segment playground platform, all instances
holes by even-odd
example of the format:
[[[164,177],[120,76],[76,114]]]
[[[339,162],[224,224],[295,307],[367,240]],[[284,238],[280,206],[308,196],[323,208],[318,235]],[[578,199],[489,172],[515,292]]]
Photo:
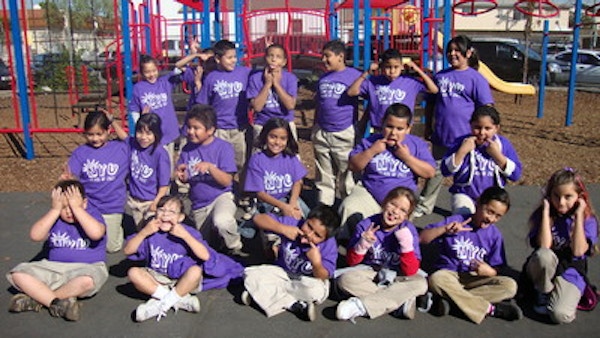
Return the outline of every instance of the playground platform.
[[[7,311],[11,291],[5,278],[1,278],[0,307],[0,325],[3,337],[59,337],[68,335],[78,337],[302,337],[509,337],[594,337],[600,332],[599,308],[592,312],[578,312],[576,320],[568,325],[554,325],[534,313],[527,307],[523,307],[524,317],[521,321],[509,322],[489,317],[480,326],[467,321],[464,316],[454,311],[449,316],[439,317],[419,312],[413,321],[399,319],[386,315],[374,320],[359,318],[354,326],[349,322],[340,322],[335,319],[336,302],[329,300],[317,307],[317,319],[313,322],[304,322],[290,313],[285,313],[269,319],[257,309],[241,305],[239,298],[240,286],[233,286],[228,289],[207,291],[199,294],[201,313],[192,314],[181,311],[176,314],[172,311],[158,323],[152,319],[139,324],[132,320],[133,310],[143,301],[126,278],[126,270],[129,265],[121,253],[108,256],[110,276],[100,293],[90,299],[83,301],[81,321],[68,323],[62,319],[51,317],[45,309],[38,313],[28,313],[12,314]],[[41,245],[30,241],[27,236],[31,224],[47,211],[50,204],[49,193],[0,193],[0,236],[2,243],[0,250],[0,268],[3,275],[19,262],[30,260],[39,253]],[[513,207],[498,225],[505,237],[507,258],[516,275],[530,251],[526,244],[527,220],[530,213],[539,203],[540,187],[532,186],[513,186],[509,189]],[[444,188],[437,203],[436,213],[416,220],[418,228],[439,220],[449,207],[449,195]],[[593,283],[600,286],[600,258],[595,257],[590,260],[589,277]],[[596,209],[600,211],[600,184],[588,186]]]

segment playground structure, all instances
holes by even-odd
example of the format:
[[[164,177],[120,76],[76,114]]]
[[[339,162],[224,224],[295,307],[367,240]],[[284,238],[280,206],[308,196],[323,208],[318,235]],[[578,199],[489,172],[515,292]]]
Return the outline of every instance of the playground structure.
[[[179,44],[178,53],[182,56],[188,53],[190,44],[197,41],[204,49],[223,37],[237,42],[239,61],[253,67],[261,67],[266,37],[284,46],[288,55],[288,67],[291,71],[303,66],[312,72],[318,71],[322,45],[328,40],[338,38],[348,43],[354,67],[367,67],[386,48],[395,48],[422,65],[429,65],[431,60],[438,60],[453,33],[453,15],[477,15],[497,7],[495,0],[428,0],[401,1],[379,0],[323,0],[320,7],[309,1],[284,0],[279,7],[267,7],[259,1],[246,0],[220,1],[176,0],[183,5],[181,18],[165,18],[163,11],[166,1],[150,0],[122,1],[112,0],[112,21],[105,18],[102,22],[106,43],[100,48],[94,38],[94,52],[101,50],[104,56],[113,55],[105,60],[98,70],[79,60],[75,50],[73,34],[70,41],[63,41],[68,47],[68,61],[61,71],[65,75],[66,88],[61,90],[54,89],[43,95],[54,95],[55,113],[58,103],[71,109],[72,126],[39,126],[37,97],[41,94],[34,80],[32,47],[40,41],[29,41],[26,0],[1,0],[5,45],[15,47],[6,49],[9,68],[15,70],[12,77],[12,106],[14,110],[14,126],[0,129],[0,133],[23,133],[27,159],[35,158],[31,136],[35,133],[66,133],[81,132],[81,113],[98,105],[118,111],[125,127],[127,119],[125,108],[131,94],[140,54],[148,54],[161,61],[161,68],[168,69],[171,57],[164,42],[172,40]],[[508,83],[497,77],[483,64],[479,69],[495,89],[513,94],[534,95],[536,91],[532,85]],[[544,18],[553,16],[557,7],[548,0],[520,0],[515,2],[516,9],[528,15]],[[576,57],[579,24],[574,29],[573,62]],[[577,0],[575,22],[581,23],[581,0]],[[543,112],[544,72],[541,72],[540,101]],[[571,71],[570,96],[574,94],[575,71]],[[586,11],[586,15],[599,15],[595,5]],[[92,26],[97,32],[99,19],[94,19]],[[572,113],[572,98],[566,109]],[[73,22],[68,22],[65,27],[71,27],[72,34]],[[571,120],[567,112],[567,126]],[[432,72],[437,71],[434,61]],[[443,3],[443,14],[439,11]]]

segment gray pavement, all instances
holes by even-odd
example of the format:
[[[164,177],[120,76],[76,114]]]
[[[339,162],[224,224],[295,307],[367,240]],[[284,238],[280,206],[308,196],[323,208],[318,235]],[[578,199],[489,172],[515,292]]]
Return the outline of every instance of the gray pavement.
[[[177,314],[171,312],[159,322],[152,320],[141,323],[133,322],[131,316],[135,307],[143,301],[128,282],[125,273],[127,265],[122,254],[109,255],[108,264],[111,274],[108,281],[97,296],[83,301],[82,318],[79,322],[69,322],[49,316],[45,309],[38,313],[11,314],[7,310],[11,291],[5,278],[1,279],[0,305],[5,308],[0,311],[0,326],[3,337],[59,337],[66,336],[93,337],[135,337],[139,336],[162,337],[329,337],[395,336],[413,337],[507,337],[511,336],[534,337],[597,336],[600,331],[599,309],[589,313],[579,311],[574,323],[562,326],[550,324],[545,319],[533,314],[529,308],[524,308],[525,318],[517,322],[508,322],[488,317],[481,325],[472,324],[457,312],[442,318],[420,313],[411,321],[384,316],[374,320],[359,318],[356,324],[335,321],[335,302],[330,299],[318,307],[318,315],[315,322],[303,322],[289,312],[268,319],[257,309],[244,306],[237,300],[241,291],[240,287],[202,292],[199,296],[202,308],[199,314],[192,314],[181,311]],[[0,267],[3,275],[19,262],[31,260],[40,251],[41,245],[28,240],[29,227],[49,208],[49,193],[0,193],[0,238],[3,244],[0,248]],[[512,268],[517,272],[530,251],[526,244],[527,220],[530,213],[539,203],[540,187],[515,186],[508,189],[514,206],[499,224],[506,241],[507,257]],[[589,276],[593,283],[600,285],[600,258],[591,258]],[[449,194],[444,190],[438,201],[437,213],[442,213],[449,209]],[[600,185],[591,185],[590,191],[596,210],[600,210]],[[443,218],[440,214],[435,214],[418,219],[415,223],[420,227]]]

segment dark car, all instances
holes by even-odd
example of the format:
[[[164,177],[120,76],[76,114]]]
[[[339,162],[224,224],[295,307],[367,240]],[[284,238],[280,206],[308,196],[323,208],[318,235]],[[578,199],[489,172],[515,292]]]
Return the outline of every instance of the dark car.
[[[522,82],[525,56],[527,51],[528,67],[527,83],[535,84],[539,82],[541,60],[541,56],[534,50],[521,43],[516,39],[492,38],[482,38],[472,38],[473,45],[476,50],[481,61],[485,63],[497,76],[506,81],[515,82]]]
[[[9,68],[7,66],[0,58],[0,89],[10,89],[11,87],[12,79],[12,75]]]

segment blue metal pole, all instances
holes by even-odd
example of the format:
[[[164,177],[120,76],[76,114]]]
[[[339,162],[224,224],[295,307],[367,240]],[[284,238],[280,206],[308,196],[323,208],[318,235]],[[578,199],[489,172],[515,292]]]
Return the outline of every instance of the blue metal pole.
[[[243,12],[244,0],[235,0],[234,4],[235,26],[235,31],[236,43],[238,44],[237,53],[238,63],[243,57],[243,51],[245,50],[243,30],[242,13]]]
[[[188,55],[190,50],[189,51],[190,46],[188,37],[191,33],[192,35],[194,34],[189,31],[191,28],[191,26],[183,26],[183,38],[185,49],[185,54]],[[187,6],[183,6],[182,14],[183,18],[184,25],[187,21],[188,23],[188,8]]]
[[[132,98],[133,87],[132,80],[132,59],[130,34],[129,15],[129,2],[126,0],[121,0],[121,23],[124,52],[124,62],[125,84],[125,94],[126,102],[129,103]],[[135,122],[132,115],[128,113],[128,123],[130,136],[134,137],[135,128],[133,128]]]
[[[330,40],[334,40],[339,38],[338,21],[338,15],[336,9],[335,11],[336,0],[330,0],[330,11],[329,15],[330,33]]]
[[[572,51],[571,66],[569,80],[568,98],[566,116],[565,122],[565,126],[569,126],[572,124],[574,104],[575,89],[576,73],[576,66],[578,53],[579,43],[579,36],[580,34],[581,22],[582,0],[576,0],[575,15],[574,21],[573,36]]]
[[[446,49],[449,41],[450,41],[452,32],[452,9],[451,11],[452,2],[449,0],[444,0],[444,17],[443,40],[443,55],[445,56],[448,54]],[[443,60],[443,67],[444,69],[448,68],[449,64],[446,56]]]
[[[26,147],[25,159],[30,160],[35,158],[33,142],[30,132],[30,111],[27,93],[24,59],[23,58],[23,46],[21,38],[21,30],[18,18],[18,5],[16,0],[9,0],[9,7],[10,15],[13,20],[10,20],[11,26],[11,32],[13,41],[15,61],[16,61],[17,79],[19,98],[19,106],[20,106],[24,140]]]
[[[423,58],[422,63],[422,67],[427,67],[429,62],[429,47],[430,41],[433,41],[429,30],[429,24],[426,20],[429,16],[429,0],[422,0],[422,13],[421,20],[423,20],[422,30],[421,34],[422,38]],[[431,68],[435,71],[435,65]]]
[[[353,29],[353,65],[356,69],[358,67],[360,62],[359,57],[360,50],[359,48],[360,42],[359,38],[360,16],[360,5],[359,1],[353,1],[353,24],[354,22]]]
[[[203,3],[203,20],[201,30],[201,45],[203,49],[206,48],[210,47],[210,25],[211,27],[210,18],[210,1],[206,0]]]
[[[214,0],[214,25],[213,29],[214,29],[215,40],[217,41],[221,40],[221,30],[220,9],[220,0]]]
[[[143,18],[144,16],[144,23],[147,25],[144,27],[146,39],[146,45],[148,49],[147,53],[154,56],[156,51],[152,50],[153,47],[151,39],[151,34],[150,21],[151,23],[150,14],[149,1],[146,1],[146,6],[142,7],[144,8]],[[136,23],[139,19],[138,14],[134,12],[134,14],[136,21]],[[121,17],[123,18],[127,18],[127,21],[129,21],[128,16],[129,18],[129,13],[127,17],[123,16]],[[139,14],[140,17],[142,15],[140,14]],[[129,22],[128,25],[129,27]]]
[[[364,10],[363,8],[364,16],[363,22],[364,28],[364,41],[363,60],[364,70],[369,69],[370,64],[371,60],[372,30],[371,18],[372,14],[372,10],[370,4],[370,0],[364,0]]]
[[[544,114],[544,107],[545,93],[546,79],[547,59],[547,48],[549,37],[549,21],[544,19],[542,46],[542,59],[540,67],[540,82],[539,86],[538,107],[537,118],[542,118]]]
[[[384,49],[386,50],[390,48],[390,35],[394,36],[392,35],[395,33],[391,31],[390,23],[386,20],[385,20],[383,25],[384,45]],[[386,12],[384,15],[387,18],[389,18],[390,14]]]

